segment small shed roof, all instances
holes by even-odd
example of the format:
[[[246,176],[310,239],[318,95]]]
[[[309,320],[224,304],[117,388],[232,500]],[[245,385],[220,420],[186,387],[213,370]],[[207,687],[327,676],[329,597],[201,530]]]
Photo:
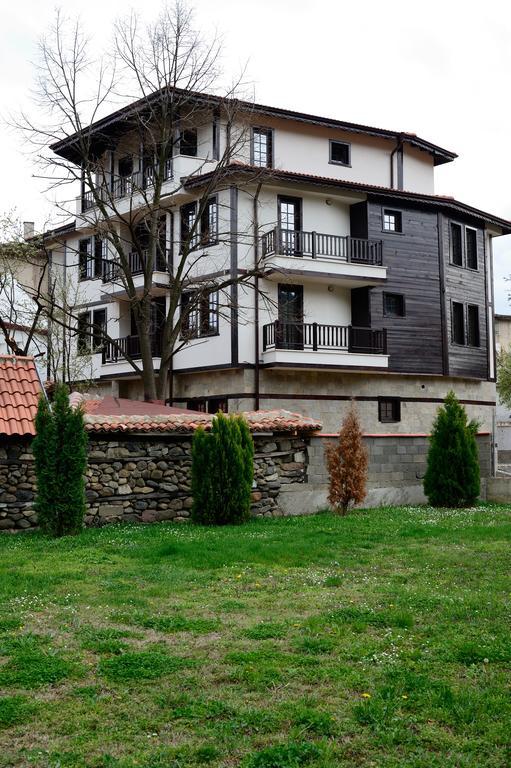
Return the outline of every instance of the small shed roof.
[[[39,398],[42,388],[33,357],[23,357],[11,355],[0,355],[0,435],[9,437],[18,436],[35,436],[35,419]]]

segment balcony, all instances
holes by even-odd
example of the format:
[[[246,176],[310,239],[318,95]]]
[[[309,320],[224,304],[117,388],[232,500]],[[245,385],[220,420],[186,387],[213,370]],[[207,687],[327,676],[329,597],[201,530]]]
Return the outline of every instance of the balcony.
[[[351,288],[380,283],[386,279],[386,268],[383,264],[383,245],[381,240],[373,240],[305,231],[283,230],[277,227],[262,235],[261,240],[261,253],[264,260],[267,276],[287,274],[327,282],[335,279],[338,284],[343,284]]]
[[[308,365],[331,367],[345,366],[350,367],[388,367],[386,330],[315,323],[287,323],[278,320],[263,326],[263,363],[269,366],[282,365],[300,367]]]
[[[115,342],[107,341],[104,346],[102,354],[102,364],[109,363],[126,362],[126,355],[134,360],[141,360],[140,338],[135,335],[131,335],[117,339]],[[153,357],[160,357],[162,349],[162,341],[161,336],[157,335],[151,337],[151,345]]]
[[[103,260],[102,283],[114,282],[120,280],[121,272],[120,266],[117,260]],[[147,251],[143,251],[143,259],[138,252],[132,252],[128,254],[128,269],[130,274],[134,277],[138,275],[142,275],[144,271],[145,262],[147,258]],[[159,251],[156,255],[154,270],[156,272],[169,272],[169,267],[167,261]]]
[[[81,201],[81,212],[84,213],[94,207],[98,199],[108,204],[109,201],[117,200],[137,194],[143,193],[148,190],[153,186],[156,172],[155,167],[149,166],[143,171],[138,171],[134,172],[128,176],[116,176],[112,178],[108,188],[105,184],[98,186],[93,190],[86,190],[80,199]],[[163,182],[170,180],[173,176],[173,168],[172,159],[169,158],[165,163]]]

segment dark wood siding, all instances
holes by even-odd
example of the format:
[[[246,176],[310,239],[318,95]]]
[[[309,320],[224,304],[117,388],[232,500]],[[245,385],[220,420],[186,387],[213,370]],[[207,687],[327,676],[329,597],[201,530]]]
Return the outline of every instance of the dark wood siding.
[[[387,268],[387,279],[384,286],[371,289],[371,327],[387,327],[387,346],[390,357],[389,370],[399,372],[411,372],[437,374],[443,374],[442,351],[442,336],[437,217],[436,212],[420,210],[372,200],[368,202],[368,238],[383,239],[383,263]],[[388,317],[383,314],[383,292],[404,294],[406,313],[405,317]],[[382,207],[391,207],[402,212],[402,233],[382,232]]]
[[[488,378],[487,317],[485,278],[484,228],[480,222],[442,217],[442,237],[444,257],[446,313],[449,360],[449,373],[454,376],[465,376],[484,379]],[[475,305],[479,307],[479,324],[480,346],[476,348],[471,346],[454,344],[452,340],[452,302],[462,303],[465,308],[465,332],[467,328],[467,305]],[[462,225],[464,263],[466,262],[465,243],[465,226],[476,228],[478,271],[450,264],[450,221]]]

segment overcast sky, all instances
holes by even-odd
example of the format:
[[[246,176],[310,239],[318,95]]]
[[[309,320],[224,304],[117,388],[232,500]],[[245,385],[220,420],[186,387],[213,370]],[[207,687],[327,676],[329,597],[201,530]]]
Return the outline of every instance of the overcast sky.
[[[206,32],[216,27],[224,38],[224,71],[236,74],[245,63],[258,102],[391,129],[409,131],[459,154],[459,159],[436,170],[436,193],[448,195],[511,220],[511,197],[508,191],[511,174],[509,81],[511,73],[511,3],[498,0],[431,0],[427,3],[395,0],[217,0],[195,0],[196,25]],[[3,3],[0,33],[1,110],[3,117],[27,104],[32,84],[37,38],[53,20],[55,3],[51,0],[19,0]],[[16,133],[1,124],[0,153],[1,178],[0,213],[16,207],[19,217],[41,226],[52,212],[28,153]],[[67,14],[79,14],[102,46],[107,46],[110,21],[133,7],[148,17],[159,8],[159,0],[129,3],[122,0],[67,0],[62,4]],[[511,312],[505,277],[511,273],[511,236],[495,240],[497,312]]]

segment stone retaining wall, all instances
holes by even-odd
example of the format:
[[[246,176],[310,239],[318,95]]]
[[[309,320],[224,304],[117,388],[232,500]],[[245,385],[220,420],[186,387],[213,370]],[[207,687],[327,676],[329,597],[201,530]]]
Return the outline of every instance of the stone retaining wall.
[[[189,517],[192,504],[190,491],[191,455],[191,440],[189,436],[160,436],[148,435],[101,439],[94,437],[90,440],[86,484],[87,506],[86,525],[99,525],[117,521],[148,522],[163,520],[183,521]],[[279,504],[281,489],[287,485],[306,482],[308,454],[306,440],[299,437],[255,435],[254,439],[255,449],[254,471],[255,485],[252,495],[252,513],[256,516],[279,516],[284,513]],[[0,530],[26,528],[37,526],[37,517],[33,509],[36,487],[33,459],[29,443],[11,442],[0,447]]]

